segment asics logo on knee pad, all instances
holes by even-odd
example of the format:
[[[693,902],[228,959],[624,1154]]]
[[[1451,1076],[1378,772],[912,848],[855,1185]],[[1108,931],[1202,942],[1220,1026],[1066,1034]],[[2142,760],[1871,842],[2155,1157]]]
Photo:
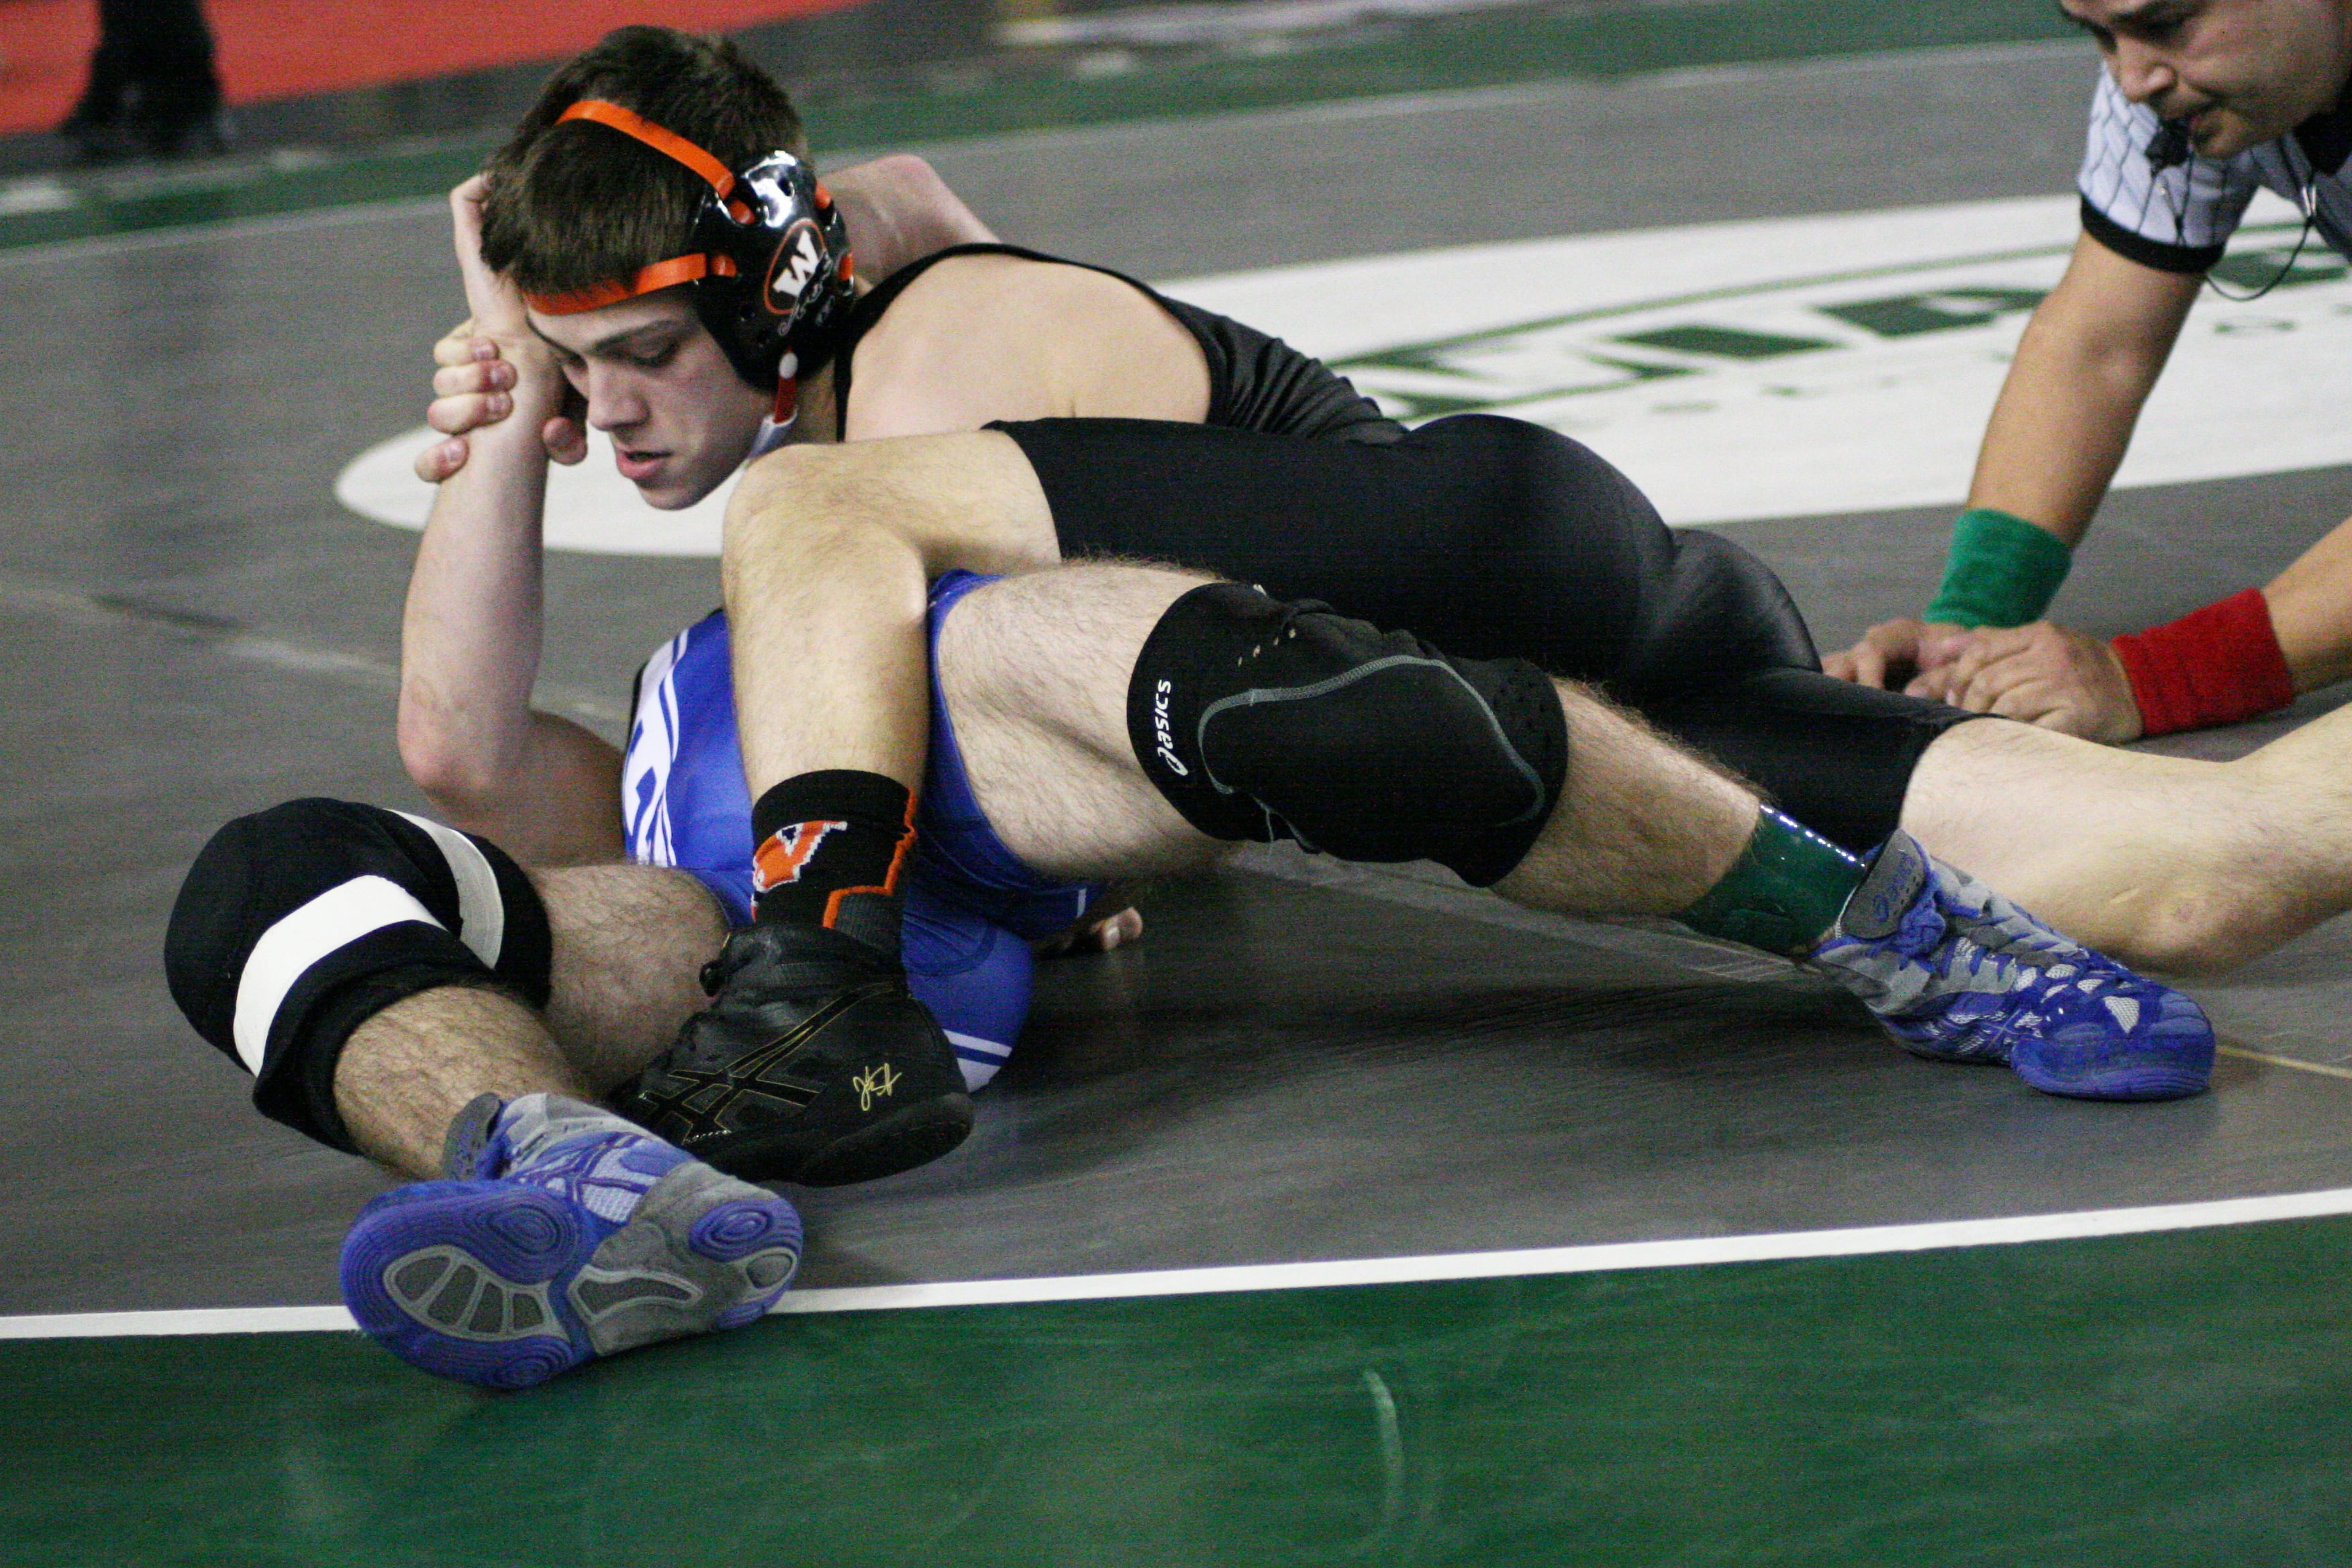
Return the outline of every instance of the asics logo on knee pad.
[[[1500,879],[1526,854],[1548,818],[1566,775],[1566,721],[1549,678],[1523,660],[1465,660],[1446,656],[1407,633],[1386,633],[1308,601],[1290,605],[1234,584],[1210,584],[1171,605],[1139,654],[1129,689],[1129,742],[1148,777],[1186,820],[1213,838],[1265,842],[1286,837],[1344,858],[1374,861],[1433,859],[1481,886]]]
[[[1175,755],[1170,720],[1170,702],[1173,689],[1171,682],[1163,679],[1157,682],[1153,694],[1152,708],[1154,730],[1157,739],[1156,755],[1172,771],[1180,776],[1189,776],[1191,770]]]

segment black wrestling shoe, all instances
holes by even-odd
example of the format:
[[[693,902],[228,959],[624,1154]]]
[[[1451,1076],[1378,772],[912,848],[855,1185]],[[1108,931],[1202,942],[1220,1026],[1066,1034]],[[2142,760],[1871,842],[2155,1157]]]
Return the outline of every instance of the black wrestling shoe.
[[[614,1094],[615,1110],[696,1158],[740,1179],[824,1186],[876,1179],[928,1163],[955,1148],[971,1129],[972,1109],[953,1049],[927,1009],[909,994],[902,969],[866,943],[835,930],[761,921],[736,933],[701,975],[712,1006],[688,1020],[674,1046]]]

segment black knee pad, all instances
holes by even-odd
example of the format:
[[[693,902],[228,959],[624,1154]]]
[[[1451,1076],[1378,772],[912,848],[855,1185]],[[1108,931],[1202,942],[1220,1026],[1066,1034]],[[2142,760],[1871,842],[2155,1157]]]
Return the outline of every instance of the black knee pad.
[[[366,1018],[410,994],[448,984],[493,985],[542,1006],[550,990],[551,937],[545,909],[521,868],[489,841],[420,818],[362,805],[310,797],[233,821],[214,837],[194,862],[174,905],[166,939],[165,968],[173,997],[198,1033],[256,1075],[255,1103],[264,1113],[338,1149],[352,1146],[332,1100],[334,1069],[346,1038]]]
[[[1149,777],[1191,824],[1216,838],[1265,842],[1283,837],[1345,859],[1370,861],[1436,860],[1479,887],[1497,881],[1522,859],[1547,821],[1566,777],[1568,731],[1553,683],[1524,659],[1470,660],[1447,657],[1408,633],[1384,633],[1309,601],[1288,605],[1236,584],[1210,584],[1180,598],[1152,631],[1132,675],[1127,705],[1130,741]]]

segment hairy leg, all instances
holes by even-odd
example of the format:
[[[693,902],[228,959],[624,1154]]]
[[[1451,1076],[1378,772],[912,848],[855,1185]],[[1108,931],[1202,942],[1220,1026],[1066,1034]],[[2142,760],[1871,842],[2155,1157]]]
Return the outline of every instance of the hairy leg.
[[[1006,579],[974,592],[949,620],[940,642],[940,677],[976,795],[1007,847],[1041,872],[1079,878],[1189,870],[1230,848],[1192,828],[1141,773],[1129,741],[1126,714],[1129,676],[1146,640],[1170,605],[1206,579],[1188,573],[1131,566],[1076,565]],[[1756,825],[1756,796],[1579,686],[1558,683],[1570,730],[1568,784],[1560,804],[1525,861],[1496,888],[1504,896],[1542,908],[1587,912],[1670,913],[1696,902],[1736,861]]]
[[[594,1096],[559,1050],[539,1015],[507,994],[472,986],[446,986],[414,994],[373,1016],[351,1033],[335,1068],[335,1105],[361,1152],[406,1176],[425,1179],[440,1174],[443,1146],[450,1123],[470,1100],[486,1092],[510,1098],[544,1091],[586,1100]]]
[[[1136,764],[1125,721],[1129,678],[1140,649],[1171,603],[1210,579],[1202,574],[1160,568],[1081,564],[1009,577],[972,591],[948,618],[940,637],[939,676],[975,795],[1006,848],[1041,874],[1076,879],[1181,873],[1208,866],[1234,847],[1196,831],[1153,787]]]
[[[722,560],[740,743],[752,799],[784,779],[820,770],[848,769],[884,774],[912,789],[919,785],[929,727],[925,637],[928,582],[951,567],[1013,571],[1057,559],[1051,515],[1034,475],[1009,437],[984,433],[784,448],[751,465],[729,506]]]
[[[667,1047],[685,1019],[704,1005],[698,971],[726,938],[725,926],[709,892],[685,873],[634,865],[535,870],[531,879],[546,908],[552,942],[551,992],[544,1017],[502,993],[453,985],[419,993],[373,1016],[352,1032],[336,1066],[336,1106],[362,1152],[406,1175],[437,1175],[446,1130],[459,1110],[482,1092],[510,1098],[543,1090],[593,1101]]]
[[[1521,864],[1496,885],[1496,891],[1516,902],[1567,913],[1672,915],[1691,907],[1727,873],[1756,829],[1759,802],[1755,794],[1582,686],[1558,681],[1570,734],[1568,783],[1544,831]]]
[[[546,1023],[569,1062],[598,1097],[638,1070],[670,1044],[686,1019],[708,1005],[698,978],[701,968],[724,945],[729,931],[715,899],[698,881],[682,871],[635,864],[536,869],[532,879],[548,910],[552,943],[551,986]]]
[[[2210,973],[2247,961],[2352,905],[2352,708],[2327,715],[2243,758],[2219,763],[2116,750],[2022,724],[1986,721],[1960,725],[1937,739],[1924,754],[1904,804],[1903,824],[1937,855],[1969,871],[2070,935],[2130,963],[2175,972]]]

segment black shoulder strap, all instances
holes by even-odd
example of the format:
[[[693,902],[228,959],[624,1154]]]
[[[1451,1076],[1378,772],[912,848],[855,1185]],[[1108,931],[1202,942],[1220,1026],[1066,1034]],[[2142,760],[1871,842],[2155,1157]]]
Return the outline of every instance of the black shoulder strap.
[[[974,255],[999,255],[1095,271],[1128,283],[1156,302],[1166,303],[1148,284],[1111,268],[996,241],[950,246],[908,263],[866,291],[854,304],[845,322],[842,338],[834,353],[836,431],[845,432],[855,350],[901,293],[932,266],[953,258]]]

